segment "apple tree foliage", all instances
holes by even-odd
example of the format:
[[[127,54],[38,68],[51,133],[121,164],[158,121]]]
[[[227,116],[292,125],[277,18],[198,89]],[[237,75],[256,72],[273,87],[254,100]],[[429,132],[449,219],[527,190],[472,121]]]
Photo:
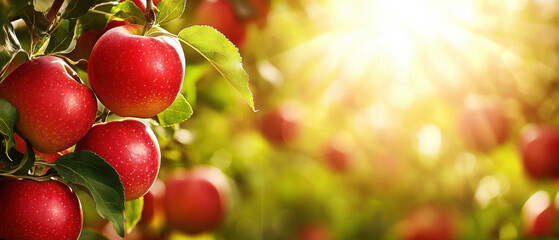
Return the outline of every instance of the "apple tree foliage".
[[[8,0],[0,2],[0,79],[5,78],[9,73],[9,67],[17,56],[23,54],[29,59],[45,55],[52,55],[60,57],[73,65],[88,59],[72,59],[65,55],[74,50],[79,35],[90,30],[103,28],[109,19],[123,20],[150,28],[176,19],[182,15],[186,6],[186,0],[162,0],[156,7],[149,3],[145,15],[133,2],[127,1],[122,2],[103,0],[70,0],[65,8],[60,8],[63,1],[55,0],[53,4],[45,10],[38,8],[38,0]],[[131,228],[139,221],[143,198],[125,203],[124,189],[116,170],[97,154],[89,151],[80,151],[63,155],[52,164],[36,159],[31,145],[27,142],[27,152],[23,154],[15,150],[14,131],[16,122],[19,116],[17,110],[6,100],[0,98],[0,132],[3,136],[2,153],[0,157],[0,176],[14,176],[37,180],[59,179],[75,189],[78,185],[85,188],[95,201],[96,209],[99,215],[111,221],[116,231],[120,236],[124,236],[125,228]],[[242,66],[242,60],[237,48],[221,33],[209,26],[190,26],[175,34],[157,32],[152,34],[165,34],[177,39],[200,54],[237,90],[255,112],[253,97],[248,85],[248,76]],[[153,122],[164,127],[174,126],[188,119],[193,113],[193,109],[185,97],[180,93],[171,106],[153,118]],[[28,42],[20,41],[14,29],[14,24],[22,19],[28,31]],[[106,112],[99,112],[97,122],[107,121],[116,117]],[[38,167],[51,167],[45,174],[38,174]],[[84,231],[82,238],[94,234]]]

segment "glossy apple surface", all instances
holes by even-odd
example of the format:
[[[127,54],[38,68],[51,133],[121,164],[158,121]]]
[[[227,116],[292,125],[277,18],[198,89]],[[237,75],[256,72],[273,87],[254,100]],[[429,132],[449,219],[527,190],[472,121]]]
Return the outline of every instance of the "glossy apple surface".
[[[246,28],[241,21],[236,15],[233,7],[227,0],[206,0],[200,3],[194,13],[194,24],[199,25],[208,25],[213,27],[219,31],[229,39],[234,44],[239,48],[242,48],[246,38]]]
[[[154,183],[159,171],[161,156],[158,142],[152,130],[145,124],[137,120],[127,119],[127,120],[107,122],[95,125],[76,145],[75,151],[88,150],[97,154],[114,167],[119,174],[125,190],[125,197],[127,201],[135,199],[145,195]]]
[[[51,56],[42,56],[29,61],[20,66],[4,79],[0,84],[0,98],[6,99],[18,110],[19,116],[15,126],[37,151],[44,153],[55,153],[65,150],[73,145],[87,133],[94,123],[97,111],[97,102],[91,90],[76,80],[80,80],[75,73],[62,59]]]
[[[216,168],[207,166],[199,166],[189,170],[177,172],[166,180],[165,209],[165,213],[167,222],[171,227],[188,234],[197,234],[214,230],[220,226],[225,216],[228,199],[229,186],[226,177],[221,171]]]
[[[406,217],[402,223],[402,238],[408,240],[430,240],[434,239],[441,240],[448,240],[457,239],[458,231],[457,219],[453,211],[442,206],[430,204],[428,205],[422,205],[412,210]]]
[[[524,230],[524,234],[530,236],[537,236],[552,235],[556,218],[556,213],[552,203],[551,198],[547,192],[543,191],[538,191],[529,198],[525,204],[522,209],[522,218]]]
[[[0,238],[4,239],[17,240],[42,239],[43,240],[73,240],[77,239],[81,232],[83,219],[81,207],[77,197],[71,189],[63,183],[56,181],[50,181],[40,182],[28,180],[19,180],[15,178],[5,177],[0,179],[0,226]]]
[[[262,133],[270,142],[278,144],[284,144],[294,140],[298,137],[300,129],[301,116],[300,111],[296,105],[290,104],[284,104],[272,110],[263,116],[261,120],[260,126]]]
[[[559,176],[559,128],[553,125],[529,125],[522,129],[519,146],[525,172],[531,177],[536,179],[549,178],[554,178]]]
[[[95,45],[90,56],[88,67],[88,74],[91,87],[101,102],[114,113],[123,117],[153,117],[171,105],[179,93],[181,88],[184,75],[185,63],[184,54],[178,40],[166,36],[150,37],[140,35],[144,26],[130,24],[114,28],[104,33]]]
[[[509,126],[510,124],[505,112],[503,103],[497,100],[484,100],[477,96],[469,96],[466,100],[465,105],[458,118],[458,125],[459,131],[466,146],[471,149],[482,151],[489,151],[504,143],[508,139],[509,133]]]

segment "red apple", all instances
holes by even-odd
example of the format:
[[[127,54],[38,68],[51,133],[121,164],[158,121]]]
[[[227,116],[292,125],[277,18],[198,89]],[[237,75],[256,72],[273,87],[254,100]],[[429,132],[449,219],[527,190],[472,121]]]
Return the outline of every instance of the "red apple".
[[[28,180],[23,180],[9,177],[5,177],[0,180],[0,215],[0,238],[12,240],[27,240],[31,239],[54,240],[73,240],[77,239],[81,231],[83,218],[80,204],[75,194],[69,187],[62,183],[57,181],[48,181],[40,182]]]
[[[521,133],[519,146],[525,171],[531,177],[536,179],[549,178],[555,178],[559,176],[559,128],[553,125],[528,125],[523,129]]]
[[[76,74],[62,59],[52,56],[43,56],[31,60],[21,65],[3,80],[0,84],[0,98],[6,99],[18,110],[19,116],[15,126],[37,151],[44,153],[55,153],[65,150],[73,145],[84,136],[94,123],[97,111],[97,103],[94,95],[86,86],[79,82],[79,78]]]
[[[479,96],[470,96],[466,99],[466,103],[459,116],[458,121],[458,125],[459,131],[466,146],[472,149],[482,151],[488,151],[493,149],[505,142],[508,138],[509,134],[509,120],[506,115],[503,104],[497,100],[491,100],[483,101]]]
[[[179,93],[181,88],[184,75],[185,63],[184,54],[178,40],[167,36],[148,37],[141,35],[143,26],[131,24],[114,28],[106,32],[97,42],[90,56],[88,67],[89,81],[95,93],[101,102],[110,110],[117,115],[125,117],[151,117],[161,112],[171,105]]]
[[[261,121],[261,129],[262,133],[270,142],[278,144],[284,144],[294,140],[298,137],[300,129],[300,125],[301,117],[300,111],[296,105],[290,104],[285,104],[276,108],[264,115]]]
[[[85,32],[81,33],[77,40],[76,45],[73,51],[68,54],[71,59],[76,60],[83,59],[88,60],[90,56],[92,50],[99,38],[107,31],[113,28],[120,26],[132,24],[126,21],[112,20],[107,23],[107,25],[101,30],[92,30]],[[87,68],[87,63],[82,62],[78,66],[86,71]]]
[[[226,0],[205,0],[196,8],[194,15],[194,24],[199,25],[208,25],[213,27],[222,33],[234,44],[239,48],[243,46],[246,36],[246,28],[241,21],[236,15],[233,6]]]
[[[160,166],[161,156],[158,142],[152,130],[145,124],[137,120],[131,119],[107,122],[95,125],[76,145],[75,151],[88,150],[97,154],[114,167],[119,174],[125,190],[125,197],[127,201],[135,199],[145,195],[155,182]]]
[[[410,240],[430,240],[434,239],[441,240],[446,240],[457,239],[458,229],[457,224],[458,226],[456,215],[452,210],[442,206],[429,204],[420,206],[412,210],[401,223],[401,232],[403,239]]]
[[[305,226],[298,230],[296,237],[297,240],[328,240],[333,239],[329,230],[325,226],[317,224],[310,224]]]
[[[67,153],[72,152],[72,148],[70,148],[63,151],[56,153],[46,154],[39,152],[38,151],[34,149],[34,153],[36,157],[41,156],[44,161],[49,162],[54,162],[61,156]],[[16,133],[14,135],[16,146],[15,145],[16,150],[24,154],[27,150],[26,142]]]
[[[328,167],[334,171],[339,172],[344,172],[348,171],[351,166],[352,155],[351,148],[345,143],[337,139],[333,139],[327,143],[323,148],[323,155],[325,162]]]
[[[556,217],[556,214],[550,197],[548,193],[544,191],[538,191],[529,198],[525,204],[522,209],[522,218],[524,229],[524,234],[530,236],[538,236],[549,235],[553,234],[554,225]]]
[[[206,166],[199,166],[190,170],[177,172],[166,180],[165,210],[166,220],[171,227],[188,234],[197,234],[217,229],[221,224],[225,216],[228,202],[228,198],[229,186],[225,175],[217,168]]]
[[[98,39],[100,38],[103,33],[103,31],[97,30],[91,30],[89,31],[83,32],[78,38],[76,42],[76,45],[73,51],[68,54],[68,58],[69,57],[74,60],[85,59],[85,60],[89,59],[90,53]]]
[[[149,225],[159,218],[163,218],[164,211],[165,184],[157,179],[152,187],[144,196],[144,201],[143,208],[141,216],[140,224],[145,225]]]

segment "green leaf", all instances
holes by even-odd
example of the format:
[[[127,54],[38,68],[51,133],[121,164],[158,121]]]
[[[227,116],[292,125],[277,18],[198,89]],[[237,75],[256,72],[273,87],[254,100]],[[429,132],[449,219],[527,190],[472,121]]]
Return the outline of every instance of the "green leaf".
[[[22,17],[22,21],[23,19],[26,24],[26,25],[33,29],[31,30],[36,33],[41,37],[43,37],[47,35],[47,31],[50,24],[45,15],[41,12],[36,11],[33,6],[29,5],[21,9],[17,15]]]
[[[157,115],[160,125],[164,127],[168,127],[182,122],[187,120],[192,115],[193,111],[190,105],[183,96],[179,94],[171,106],[170,106],[162,112]]]
[[[132,230],[137,224],[140,221],[142,213],[144,201],[143,200],[143,196],[139,198],[134,200],[128,201],[125,204],[125,206],[126,228],[128,232],[131,232]]]
[[[89,9],[95,5],[97,1],[95,0],[70,0],[66,8],[62,14],[62,18],[67,19],[72,19],[77,18],[85,14],[89,11]]]
[[[205,62],[195,64],[189,64],[186,66],[185,75],[182,88],[182,92],[184,93],[186,99],[191,105],[194,109],[196,107],[197,97],[197,92],[196,83],[205,75],[208,70],[211,70],[211,66]]]
[[[9,22],[2,25],[2,29],[0,29],[0,77],[2,72],[4,73],[9,64],[20,50],[22,50],[20,43],[16,36],[12,25]]]
[[[8,157],[9,150],[15,147],[15,143],[13,135],[14,135],[14,130],[15,122],[19,119],[19,115],[16,109],[8,101],[4,99],[0,99],[0,132],[4,136],[3,144],[5,149],[5,153]]]
[[[54,169],[56,170],[66,183],[82,185],[88,189],[94,200],[96,205],[96,209],[100,216],[107,219],[112,222],[116,232],[122,237],[124,237],[124,203],[125,199],[124,192],[124,188],[120,180],[120,176],[113,167],[102,158],[96,154],[90,151],[80,151],[62,155],[55,163]]]
[[[0,23],[3,24],[15,20],[13,17],[18,14],[21,10],[21,9],[26,7],[28,6],[32,6],[32,1],[30,0],[4,0],[0,1]]]
[[[54,53],[68,53],[72,51],[76,45],[76,41],[77,19],[66,19],[61,22],[59,26],[52,34],[48,43],[48,45],[45,51],[45,54]]]
[[[82,231],[78,239],[79,240],[106,240],[108,239],[101,234],[88,229],[82,229]]]
[[[95,12],[89,12],[84,15],[80,17],[79,16],[78,33],[81,33],[79,34],[92,30],[103,30],[106,25],[109,19],[109,16]],[[101,11],[104,12],[110,12],[110,11],[113,6],[108,4],[107,5],[103,5],[95,8],[95,10]]]
[[[118,4],[111,9],[111,13],[116,17],[124,19],[126,21],[137,24],[142,25],[145,23],[145,18],[144,14],[133,2],[129,1],[125,1],[123,2]]]
[[[183,13],[186,6],[186,0],[162,0],[157,6],[158,12],[156,16],[156,24],[158,24],[165,23],[180,17]]]
[[[204,56],[222,75],[242,96],[247,102],[251,108],[255,111],[253,96],[250,90],[248,82],[249,78],[242,65],[242,60],[237,48],[222,34],[214,28],[207,26],[193,26],[182,30],[181,30],[178,35],[181,40]]]

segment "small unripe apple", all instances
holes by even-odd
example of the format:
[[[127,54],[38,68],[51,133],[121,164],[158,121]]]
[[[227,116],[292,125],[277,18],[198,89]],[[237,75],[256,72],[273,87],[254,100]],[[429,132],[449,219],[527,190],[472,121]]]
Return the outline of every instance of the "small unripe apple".
[[[329,230],[329,229],[322,225],[318,224],[309,224],[299,229],[296,235],[296,240],[329,240],[333,239]]]
[[[0,97],[10,102],[18,110],[19,118],[16,122],[15,126],[37,151],[44,153],[55,153],[65,150],[73,145],[84,136],[94,123],[97,111],[97,103],[94,95],[86,86],[79,82],[79,78],[76,74],[62,59],[52,56],[42,56],[24,63],[5,78],[0,84]]]
[[[81,207],[77,197],[73,191],[66,185],[57,181],[47,181],[41,182],[28,180],[24,180],[8,177],[0,178],[0,238],[12,240],[28,240],[32,239],[51,240],[73,240],[77,239],[81,232],[83,219]]]
[[[549,235],[553,234],[554,224],[556,220],[556,213],[552,202],[550,197],[548,193],[544,191],[538,191],[529,198],[525,204],[522,209],[522,218],[524,229],[524,234],[528,236],[540,236]]]
[[[56,153],[46,154],[39,152],[38,151],[34,149],[34,154],[36,155],[36,159],[39,156],[43,158],[41,159],[47,162],[54,162],[61,156],[67,153],[72,152],[72,148],[70,148],[63,151]],[[27,146],[25,141],[16,133],[14,135],[15,142],[16,144],[15,149],[21,153],[25,153],[27,150]]]
[[[509,134],[509,120],[506,115],[503,103],[497,100],[483,100],[477,96],[469,96],[466,100],[465,105],[458,118],[458,128],[466,147],[476,150],[483,151],[488,151],[493,149],[505,142],[508,138]]]
[[[88,150],[97,154],[112,166],[119,174],[124,187],[126,201],[136,199],[146,194],[155,181],[159,171],[161,156],[158,142],[153,132],[145,123],[132,119],[128,119],[120,121],[114,121],[97,124],[76,144],[75,151]]]
[[[242,23],[235,13],[233,6],[226,0],[205,0],[200,3],[194,13],[194,24],[199,25],[208,25],[213,27],[219,31],[224,35],[235,45],[239,48],[243,47],[246,37],[246,27]]]
[[[185,65],[184,54],[178,40],[167,36],[150,37],[141,35],[143,30],[143,26],[131,24],[114,28],[104,33],[94,46],[88,63],[88,73],[90,85],[101,102],[116,115],[124,117],[152,117],[163,111],[172,104],[179,93],[183,82]],[[163,34],[164,30],[160,29],[156,30]]]
[[[199,166],[189,170],[181,171],[174,173],[171,177],[166,180],[165,209],[165,213],[167,222],[171,227],[188,234],[196,234],[216,230],[221,224],[225,216],[228,202],[229,186],[225,175],[217,168],[206,166]]]
[[[403,239],[410,240],[430,240],[434,239],[441,240],[448,240],[457,239],[458,231],[458,220],[456,214],[452,210],[442,206],[429,204],[430,205],[422,205],[412,210],[401,223],[401,232]]]
[[[549,178],[554,178],[559,177],[559,128],[553,125],[529,125],[522,129],[519,146],[525,171],[529,176],[536,179]]]
[[[298,137],[300,129],[301,116],[300,109],[296,105],[290,104],[284,104],[272,110],[262,117],[260,127],[263,135],[271,142],[277,144],[284,144],[294,140]]]

